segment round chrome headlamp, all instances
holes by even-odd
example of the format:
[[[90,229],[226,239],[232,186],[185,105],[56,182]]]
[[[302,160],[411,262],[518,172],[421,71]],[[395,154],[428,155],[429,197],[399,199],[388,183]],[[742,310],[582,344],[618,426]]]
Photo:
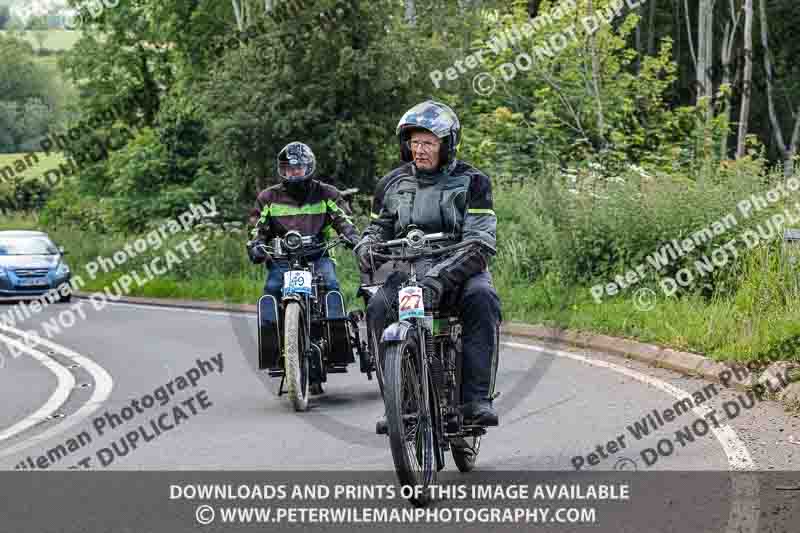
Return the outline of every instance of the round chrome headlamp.
[[[424,231],[414,229],[408,233],[407,238],[409,243],[412,248],[421,248],[424,244]]]
[[[295,231],[288,231],[284,238],[285,245],[288,250],[293,251],[299,250],[302,246],[302,236],[299,232]]]

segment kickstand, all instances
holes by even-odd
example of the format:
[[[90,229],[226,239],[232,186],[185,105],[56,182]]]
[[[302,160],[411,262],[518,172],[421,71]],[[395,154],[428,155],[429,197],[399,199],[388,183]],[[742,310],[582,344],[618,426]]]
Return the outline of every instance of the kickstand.
[[[284,383],[285,379],[285,375],[281,377],[281,381],[279,387],[278,395],[279,397],[284,393],[283,388]],[[284,392],[287,392],[288,394],[288,390]]]

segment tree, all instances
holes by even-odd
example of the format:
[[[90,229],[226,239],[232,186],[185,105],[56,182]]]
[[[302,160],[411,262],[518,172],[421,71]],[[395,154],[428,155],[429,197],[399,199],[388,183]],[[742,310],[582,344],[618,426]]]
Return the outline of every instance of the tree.
[[[752,0],[745,0],[744,10],[745,14],[744,50],[745,60],[743,90],[739,127],[737,150],[736,156],[741,159],[745,154],[745,142],[749,124],[750,114],[750,107],[752,92],[752,31],[753,11]]]
[[[0,128],[6,132],[0,140],[0,152],[16,152],[22,150],[34,138],[46,132],[51,112],[56,106],[56,100],[51,88],[49,74],[32,58],[33,50],[28,42],[0,34],[0,55],[3,59],[0,63],[0,107],[2,111],[0,118]]]
[[[773,135],[784,164],[784,170],[787,176],[792,175],[794,170],[794,157],[797,152],[800,141],[800,107],[794,112],[790,114],[794,119],[791,138],[788,144],[786,143],[781,123],[778,117],[775,105],[773,55],[769,43],[769,26],[765,0],[760,0],[761,35],[764,52],[764,64],[766,75],[769,119],[772,126]]]
[[[2,5],[0,8],[0,30],[4,30],[7,24],[11,18],[10,9],[8,5]]]
[[[721,86],[727,86],[722,95],[724,112],[726,116],[726,120],[729,125],[732,121],[731,118],[733,113],[733,109],[731,103],[731,91],[730,89],[733,78],[733,51],[737,40],[736,38],[740,24],[741,16],[741,10],[736,9],[734,0],[730,0],[730,19],[725,24],[724,33],[720,49],[720,55],[723,76]],[[723,158],[727,157],[728,151],[728,142],[730,134],[730,128],[726,128],[722,137],[720,153]],[[745,40],[749,38],[751,43],[752,41],[751,33],[749,37],[745,34]],[[737,158],[742,156],[740,156],[737,149]],[[752,8],[750,13],[752,17]]]
[[[231,173],[244,179],[242,194],[250,198],[274,175],[274,156],[289,139],[300,139],[309,144],[318,156],[318,173],[341,187],[355,186],[371,191],[376,175],[387,170],[382,156],[383,146],[395,146],[393,124],[430,82],[421,67],[416,76],[408,76],[404,64],[396,60],[401,57],[407,62],[414,62],[418,47],[412,46],[415,30],[405,23],[404,6],[391,0],[351,0],[351,12],[336,19],[336,33],[317,26],[319,13],[305,10],[288,20],[264,20],[264,31],[237,50],[230,50],[214,68],[201,100],[213,136],[209,148]],[[327,11],[343,1],[319,3],[319,9]]]

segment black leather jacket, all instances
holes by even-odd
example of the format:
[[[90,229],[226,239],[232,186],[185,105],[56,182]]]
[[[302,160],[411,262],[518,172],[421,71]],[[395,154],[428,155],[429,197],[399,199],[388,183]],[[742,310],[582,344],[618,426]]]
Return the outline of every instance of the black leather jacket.
[[[450,255],[427,270],[426,275],[436,277],[449,289],[456,288],[473,275],[488,268],[489,260],[496,252],[496,233],[497,219],[494,212],[490,178],[481,171],[462,161],[458,160],[445,171],[434,174],[418,173],[412,163],[401,166],[380,180],[373,203],[372,223],[365,230],[358,247],[395,238],[404,235],[411,224],[415,225],[426,233],[441,232],[453,234],[456,242],[466,239],[479,239],[483,244],[467,248]]]

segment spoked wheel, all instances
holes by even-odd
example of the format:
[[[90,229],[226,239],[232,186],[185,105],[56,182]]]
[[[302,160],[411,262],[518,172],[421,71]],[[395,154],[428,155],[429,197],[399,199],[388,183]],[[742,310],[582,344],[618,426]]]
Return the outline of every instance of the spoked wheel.
[[[451,449],[454,461],[460,472],[469,472],[473,470],[475,466],[480,448],[481,440],[481,436],[469,436],[461,438],[455,439],[451,441]]]
[[[408,499],[412,504],[419,507],[427,505],[430,501],[429,486],[435,482],[436,473],[434,453],[434,441],[433,422],[430,411],[430,406],[423,403],[420,376],[417,366],[418,351],[417,336],[410,332],[406,340],[388,345],[385,354],[385,400],[387,421],[390,444],[395,467],[401,485],[421,486],[426,488],[420,494]]]
[[[308,359],[305,355],[305,339],[303,329],[301,325],[303,320],[300,304],[296,302],[291,302],[287,304],[284,318],[285,328],[285,377],[287,385],[288,395],[296,411],[304,411],[308,408],[309,392],[309,368]]]

